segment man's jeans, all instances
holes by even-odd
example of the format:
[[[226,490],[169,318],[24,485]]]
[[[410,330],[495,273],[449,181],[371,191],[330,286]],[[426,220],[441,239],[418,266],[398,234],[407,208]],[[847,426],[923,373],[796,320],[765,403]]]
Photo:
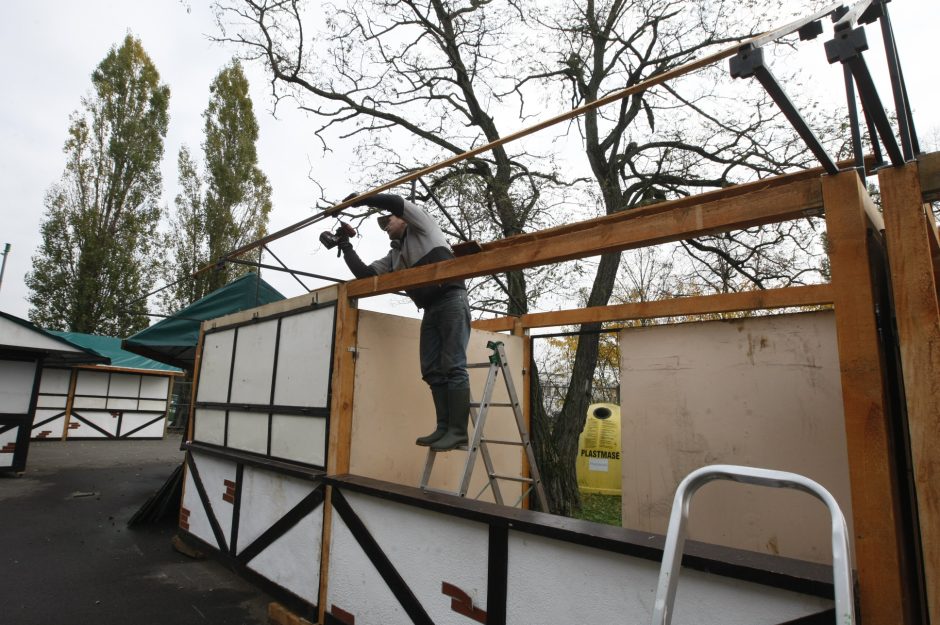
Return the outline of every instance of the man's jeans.
[[[433,304],[426,307],[421,325],[420,338],[420,354],[422,377],[429,386],[452,389],[469,388],[466,351],[470,333],[470,314],[466,290],[454,289],[447,292]]]

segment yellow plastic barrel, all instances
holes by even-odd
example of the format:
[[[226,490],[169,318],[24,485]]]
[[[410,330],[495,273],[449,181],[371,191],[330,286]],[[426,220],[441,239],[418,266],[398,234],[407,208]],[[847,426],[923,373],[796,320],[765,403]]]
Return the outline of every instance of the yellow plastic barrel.
[[[582,492],[606,495],[621,495],[621,419],[620,408],[617,404],[600,403],[590,405],[587,412],[585,425],[579,438],[579,448],[576,469],[578,485]]]

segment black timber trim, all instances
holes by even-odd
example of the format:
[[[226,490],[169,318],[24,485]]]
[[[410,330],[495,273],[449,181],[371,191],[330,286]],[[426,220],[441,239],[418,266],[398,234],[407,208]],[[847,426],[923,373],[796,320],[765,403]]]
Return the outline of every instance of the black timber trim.
[[[327,302],[315,303],[263,316],[253,317],[247,320],[217,326],[206,330],[206,335],[223,331],[237,329],[244,326],[254,325],[279,319],[285,317],[292,316],[325,308],[336,307],[336,300],[332,300]]]
[[[325,487],[321,483],[275,523],[266,530],[248,546],[236,555],[237,559],[246,565],[264,550],[280,538],[323,503],[325,495]]]
[[[167,414],[163,413],[155,418],[125,433],[120,433],[120,438],[129,438],[133,434],[162,420],[166,419],[166,415]]]
[[[335,483],[331,491],[331,503],[333,508],[340,516],[368,558],[409,617],[415,625],[435,625],[419,601],[360,519],[355,513]]]
[[[314,623],[317,621],[318,607],[260,574],[238,561],[227,551],[220,551],[214,546],[194,535],[182,529],[177,529],[177,535],[182,541],[192,547],[205,553],[235,571],[242,577],[276,599],[292,612]]]
[[[241,463],[266,470],[307,480],[320,480],[325,476],[324,469],[301,464],[294,461],[279,460],[249,452],[216,446],[200,442],[184,442],[183,448],[188,450],[207,454]]]
[[[280,345],[282,325],[283,318],[278,318],[276,323],[275,342],[272,369],[271,385],[269,397],[269,404],[273,406],[275,403],[275,399],[277,379],[277,374],[279,363]],[[268,411],[268,416],[267,427],[267,444],[266,453],[270,457],[272,449],[273,425],[273,412]]]
[[[488,554],[488,564],[486,617],[487,625],[505,625],[507,617],[508,555],[508,523],[492,523],[489,527]]]
[[[233,514],[231,523],[230,542],[230,552],[233,556],[237,555],[237,549],[238,535],[240,523],[240,512],[242,496],[242,487],[244,475],[244,464],[238,463],[236,466],[235,489],[233,508]]]
[[[228,549],[225,538],[211,504],[195,463],[192,453],[186,453],[186,464],[189,469],[208,520],[217,542],[216,549],[223,551]]]
[[[523,510],[441,493],[424,492],[417,488],[354,475],[348,474],[324,477],[325,483],[337,489],[348,490],[485,524],[504,523],[510,530],[659,562],[663,555],[664,536],[528,510]],[[684,567],[722,576],[826,598],[833,598],[832,569],[826,565],[688,540],[681,560]]]
[[[83,423],[93,429],[103,434],[105,438],[112,439],[117,437],[88,420],[73,409],[71,417]],[[96,410],[96,412],[100,412],[104,414],[110,414],[112,411],[100,410]],[[69,438],[75,438],[70,436]]]
[[[65,415],[65,411],[64,410],[60,412],[39,422],[33,421],[32,426],[33,429],[37,428],[47,424]],[[4,430],[0,429],[1,434]]]
[[[329,417],[329,407],[312,407],[240,403],[218,402],[196,402],[196,408],[215,410],[230,410],[266,414],[270,413],[279,414],[325,417]]]
[[[830,608],[819,612],[802,617],[779,624],[780,625],[837,625],[836,618],[836,613],[834,608]]]

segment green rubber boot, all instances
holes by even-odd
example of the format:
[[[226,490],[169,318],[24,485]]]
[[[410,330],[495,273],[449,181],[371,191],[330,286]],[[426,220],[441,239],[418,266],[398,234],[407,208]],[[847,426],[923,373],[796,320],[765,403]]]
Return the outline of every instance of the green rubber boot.
[[[430,446],[433,451],[448,451],[468,444],[467,427],[469,414],[470,394],[469,388],[462,389],[448,389],[447,394],[449,418],[447,432]]]
[[[416,439],[416,445],[423,446],[428,446],[443,437],[447,431],[448,427],[448,406],[447,391],[446,387],[431,387],[431,390],[435,408],[436,416],[436,429],[430,434]]]

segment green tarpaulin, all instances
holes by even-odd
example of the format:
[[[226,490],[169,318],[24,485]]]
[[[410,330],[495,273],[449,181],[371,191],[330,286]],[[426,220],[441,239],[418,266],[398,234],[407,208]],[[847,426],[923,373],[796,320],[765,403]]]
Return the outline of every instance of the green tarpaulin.
[[[209,294],[173,315],[124,340],[121,347],[125,350],[180,367],[190,369],[193,365],[201,322],[250,308],[285,299],[283,295],[252,272]]]
[[[146,369],[164,371],[180,371],[180,369],[121,349],[122,339],[119,338],[71,332],[49,331],[50,333],[63,338],[74,344],[105,357],[109,358],[111,366],[138,369]]]

